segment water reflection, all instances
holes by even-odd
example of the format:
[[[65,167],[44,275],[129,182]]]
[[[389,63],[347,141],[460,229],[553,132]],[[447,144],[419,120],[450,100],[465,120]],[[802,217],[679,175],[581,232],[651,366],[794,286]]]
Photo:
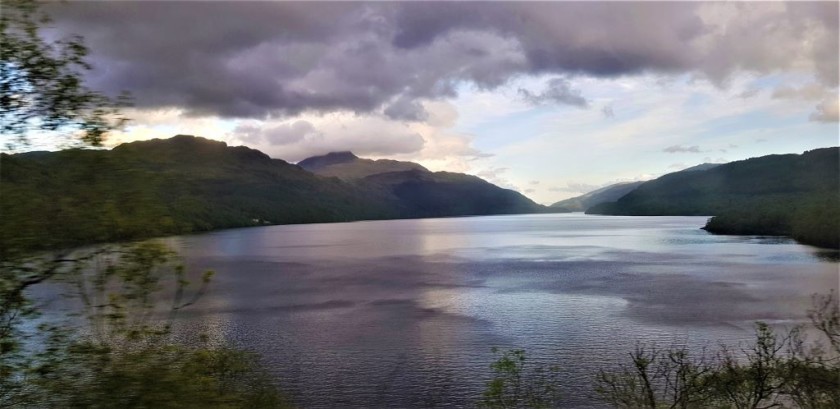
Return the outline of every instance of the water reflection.
[[[282,226],[232,230],[172,239],[193,271],[211,268],[218,271],[211,294],[181,319],[191,328],[259,352],[302,407],[410,407],[446,404],[453,406],[471,405],[482,390],[493,346],[527,348],[534,360],[564,366],[570,406],[591,407],[588,394],[594,364],[610,364],[639,340],[688,343],[696,346],[750,339],[753,320],[792,323],[802,319],[811,293],[838,287],[837,259],[818,257],[811,248],[786,241],[717,236],[699,230],[705,217],[605,217],[578,215],[531,215]]]

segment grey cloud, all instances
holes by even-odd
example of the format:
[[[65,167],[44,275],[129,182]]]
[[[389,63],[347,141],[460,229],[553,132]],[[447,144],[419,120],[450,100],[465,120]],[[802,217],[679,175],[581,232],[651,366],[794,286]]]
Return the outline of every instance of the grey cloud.
[[[581,108],[588,108],[589,102],[582,96],[580,91],[572,88],[570,82],[564,78],[554,78],[548,82],[548,87],[539,94],[535,94],[525,89],[519,89],[519,94],[527,101],[536,105],[548,102],[575,106]]]
[[[72,2],[48,5],[57,32],[81,34],[89,44],[96,69],[89,79],[91,87],[115,94],[123,90],[131,91],[138,108],[178,106],[193,115],[218,115],[230,117],[276,118],[307,112],[349,111],[359,113],[379,112],[404,121],[424,118],[415,101],[452,97],[462,81],[490,90],[520,75],[560,75],[572,82],[577,75],[618,76],[647,72],[667,74],[696,73],[723,85],[734,72],[772,73],[810,65],[817,79],[828,88],[838,86],[838,4],[696,3],[517,2],[497,3],[226,2]],[[584,106],[585,100],[566,82],[559,82],[536,99]],[[724,22],[703,16],[707,7],[736,7],[734,13],[710,13],[714,16],[730,16]]]
[[[739,94],[738,95],[739,98],[744,99],[748,99],[753,97],[757,95],[760,91],[760,88],[750,87],[743,91]]]
[[[611,105],[607,105],[603,107],[602,108],[602,112],[605,118],[614,118],[615,114],[612,106]]]
[[[663,152],[670,153],[701,153],[699,146],[691,146],[673,145],[663,149]]]
[[[289,124],[283,124],[265,127],[261,127],[247,124],[238,126],[233,132],[234,136],[246,143],[253,144],[267,143],[270,145],[286,145],[302,141],[309,135],[320,135],[310,122],[300,120]]]
[[[402,96],[393,103],[388,106],[383,112],[386,116],[392,119],[406,121],[425,121],[430,115],[419,102],[413,101],[409,98]]]

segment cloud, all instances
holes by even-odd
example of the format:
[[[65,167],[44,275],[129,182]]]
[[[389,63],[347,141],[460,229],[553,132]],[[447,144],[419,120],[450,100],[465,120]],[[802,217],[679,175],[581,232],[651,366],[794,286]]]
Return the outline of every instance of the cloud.
[[[773,91],[772,98],[779,99],[788,99],[811,100],[818,100],[824,97],[827,91],[824,87],[817,83],[812,83],[807,85],[799,87],[787,86],[782,86],[778,87]]]
[[[615,116],[614,110],[612,106],[610,105],[604,105],[606,106],[602,107],[602,112],[605,118],[614,118]]]
[[[520,190],[519,188],[510,182],[507,178],[503,177],[503,173],[504,174],[510,170],[506,167],[493,167],[495,168],[486,169],[475,173],[475,175],[489,182],[501,187],[508,189],[516,190]]]
[[[281,158],[291,162],[296,162],[311,156],[323,154],[334,151],[350,151],[363,156],[392,156],[404,154],[417,154],[425,148],[427,142],[418,130],[378,116],[357,116],[350,114],[332,114],[321,116],[305,116],[301,119],[288,121],[282,120],[250,120],[242,122],[228,134],[228,141],[232,143],[243,143],[260,150],[276,158]]]
[[[469,83],[480,89],[493,89],[521,76],[558,76],[543,93],[526,93],[537,102],[558,102],[583,107],[588,103],[570,84],[581,76],[615,78],[644,73],[663,75],[693,74],[723,86],[737,73],[767,74],[790,72],[808,73],[823,87],[836,89],[838,81],[838,3],[698,3],[511,2],[507,3],[433,2],[373,3],[351,2],[152,2],[126,1],[49,3],[55,34],[77,33],[85,37],[96,70],[88,77],[91,87],[113,94],[129,89],[139,109],[179,108],[189,115],[264,119],[343,111],[358,114],[379,113],[401,121],[422,121],[424,117],[416,102],[452,98],[459,83]]]
[[[287,145],[302,141],[308,136],[313,135],[320,135],[311,123],[303,120],[299,120],[292,123],[269,126],[262,126],[251,124],[243,124],[238,126],[233,132],[236,137],[242,141],[252,145],[259,144],[264,142],[270,145]]]
[[[826,99],[816,106],[816,111],[810,117],[810,121],[825,122],[838,122],[840,119],[840,109],[836,95],[835,97]]]
[[[540,93],[535,94],[521,87],[518,91],[523,98],[530,103],[536,105],[547,103],[552,103],[575,106],[581,108],[588,108],[589,102],[582,96],[580,91],[572,88],[569,80],[562,78],[554,78],[549,81],[546,89]]]
[[[693,146],[673,145],[663,149],[663,152],[670,153],[701,153],[700,147],[695,145]]]
[[[560,192],[579,193],[584,194],[598,189],[607,185],[597,185],[585,183],[575,182],[569,182],[566,186],[556,187],[552,187],[547,190],[554,192]]]
[[[429,115],[419,102],[413,101],[409,98],[402,96],[393,103],[386,107],[383,113],[388,117],[395,120],[414,121],[423,121],[427,119]]]

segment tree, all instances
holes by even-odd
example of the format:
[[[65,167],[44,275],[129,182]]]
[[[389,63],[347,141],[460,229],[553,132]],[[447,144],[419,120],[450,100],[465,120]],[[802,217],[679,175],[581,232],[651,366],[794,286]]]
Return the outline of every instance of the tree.
[[[41,132],[69,134],[85,145],[99,146],[108,132],[123,124],[125,120],[119,113],[119,108],[125,104],[125,99],[113,100],[83,86],[83,73],[92,68],[85,59],[88,50],[79,36],[50,42],[41,37],[40,29],[51,21],[35,0],[4,0],[0,12],[0,114],[2,134],[13,138],[4,142],[7,149],[28,144],[33,133]],[[81,260],[67,258],[69,252],[61,251],[48,255],[34,255],[12,244],[0,247],[0,378],[7,378],[11,370],[9,359],[20,349],[17,328],[22,319],[38,313],[29,303],[25,295],[27,289],[52,277],[65,267]]]
[[[259,365],[254,355],[228,347],[186,346],[171,339],[171,328],[179,311],[195,302],[204,293],[212,272],[202,274],[198,288],[191,289],[187,273],[173,252],[158,242],[148,241],[135,244],[103,247],[84,260],[73,264],[73,270],[61,276],[61,280],[76,291],[69,294],[80,308],[72,319],[75,324],[84,324],[85,331],[75,331],[70,324],[61,325],[34,337],[46,347],[15,357],[21,363],[15,377],[7,379],[0,392],[0,406],[82,408],[284,408],[288,405]],[[164,299],[173,300],[166,309],[161,304]]]
[[[23,240],[8,240],[0,248],[0,407],[110,408],[115,407],[275,408],[287,406],[253,355],[235,349],[186,346],[170,339],[170,327],[176,312],[197,300],[210,279],[205,275],[200,288],[191,298],[186,295],[187,282],[185,268],[173,263],[174,254],[162,245],[148,242],[103,246],[85,250],[56,248],[46,243],[47,251],[37,252]],[[85,58],[88,52],[80,36],[49,42],[38,33],[50,21],[36,0],[3,0],[0,16],[0,113],[2,133],[14,138],[4,142],[9,149],[28,144],[34,134],[64,135],[84,146],[100,146],[108,133],[126,121],[118,112],[125,99],[111,99],[83,86],[83,73],[91,68]],[[40,312],[27,296],[30,288],[48,281],[60,281],[65,288],[77,288],[73,299],[81,308],[70,323],[31,325]],[[174,290],[168,320],[157,317],[157,292],[163,287]],[[29,219],[48,216],[20,213],[15,216]],[[83,187],[85,177],[72,181],[77,189]],[[82,217],[73,228],[81,230],[86,226]],[[85,175],[98,173],[99,169],[93,165]],[[70,210],[66,204],[59,201],[57,209]],[[89,207],[78,210],[95,214]]]
[[[5,141],[6,147],[11,150],[17,145],[27,145],[32,132],[38,131],[51,132],[58,131],[69,133],[86,145],[99,146],[108,132],[121,125],[126,119],[120,116],[119,107],[125,105],[125,98],[113,99],[84,87],[83,74],[92,67],[86,60],[88,50],[81,37],[76,36],[49,42],[42,38],[39,29],[50,22],[50,18],[40,10],[37,0],[4,0],[0,21],[0,114],[3,135],[12,136],[12,140]]]
[[[840,407],[840,310],[834,291],[826,295],[814,295],[813,308],[807,312],[811,322],[810,328],[818,337],[809,341],[803,337],[807,327],[795,327],[779,336],[766,324],[759,322],[755,324],[755,342],[742,348],[734,349],[724,346],[715,354],[708,355],[704,352],[692,357],[684,346],[662,350],[640,346],[630,356],[631,365],[622,365],[617,369],[601,370],[596,379],[595,390],[602,401],[615,408],[724,408],[751,409],[784,407],[788,408],[823,409]]]
[[[532,368],[526,364],[527,358],[525,351],[520,349],[513,349],[500,354],[497,360],[490,366],[494,373],[494,377],[488,382],[479,406],[483,408],[548,408],[555,407],[560,403],[559,382],[560,369],[555,366],[548,367],[538,366]],[[493,352],[499,354],[497,349],[493,348]]]

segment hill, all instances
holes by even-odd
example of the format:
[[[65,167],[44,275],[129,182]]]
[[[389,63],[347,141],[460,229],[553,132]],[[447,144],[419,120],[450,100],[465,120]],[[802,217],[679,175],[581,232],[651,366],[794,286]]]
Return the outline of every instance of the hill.
[[[90,150],[74,149],[56,152],[34,152],[0,156],[0,212],[0,257],[10,248],[30,250],[78,246],[82,244],[115,241],[256,225],[349,221],[356,220],[505,213],[535,211],[539,208],[518,205],[531,202],[523,197],[504,206],[502,199],[515,193],[494,186],[477,178],[469,182],[483,192],[495,192],[489,196],[457,197],[458,192],[474,193],[468,189],[457,191],[459,184],[440,181],[441,193],[428,200],[439,205],[430,211],[427,204],[412,203],[417,197],[405,196],[401,188],[394,192],[380,184],[321,176],[249,148],[228,146],[224,143],[186,135],[179,135],[169,139],[127,143],[110,150]],[[477,206],[474,202],[487,199],[494,206]]]
[[[393,196],[413,215],[420,217],[433,217],[459,215],[476,215],[530,213],[546,211],[545,207],[535,203],[521,194],[512,190],[500,188],[475,176],[449,172],[432,172],[421,165],[411,162],[388,160],[373,160],[360,158],[349,152],[336,152],[325,155],[308,158],[297,164],[303,168],[323,176],[334,176],[370,188],[376,188]]]
[[[560,212],[578,212],[585,211],[594,206],[603,203],[614,202],[639,186],[645,181],[637,181],[635,182],[622,182],[614,184],[586,193],[582,195],[554,203],[550,207]],[[718,164],[704,163],[684,169],[678,172],[688,172],[692,171],[707,170],[719,166]]]
[[[598,204],[607,202],[611,202],[616,200],[633,190],[644,182],[624,182],[611,185],[595,190],[579,196],[563,200],[550,205],[550,208],[565,212],[578,212],[585,211],[589,208]]]
[[[306,159],[298,163],[299,166],[308,171],[325,176],[334,176],[346,180],[357,180],[372,175],[384,173],[415,170],[428,171],[427,169],[417,163],[384,159],[378,160],[363,159],[358,157],[351,152],[332,152],[325,155],[312,157]]]
[[[591,214],[624,215],[705,215],[714,216],[704,228],[714,233],[744,234],[789,235],[804,243],[833,248],[840,246],[840,176],[840,147],[813,150],[801,154],[771,155],[723,164],[710,169],[672,173],[644,183],[616,201],[597,205],[586,211]]]

